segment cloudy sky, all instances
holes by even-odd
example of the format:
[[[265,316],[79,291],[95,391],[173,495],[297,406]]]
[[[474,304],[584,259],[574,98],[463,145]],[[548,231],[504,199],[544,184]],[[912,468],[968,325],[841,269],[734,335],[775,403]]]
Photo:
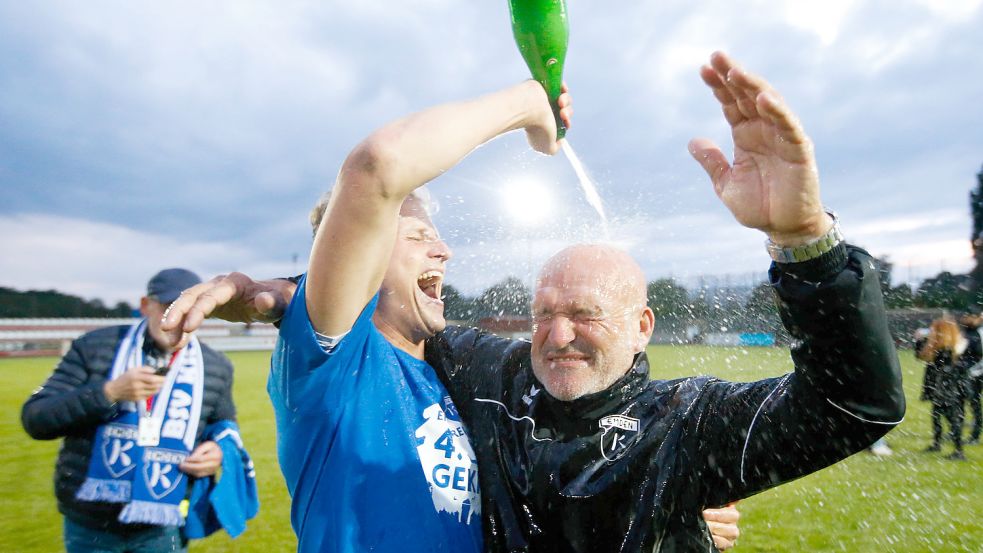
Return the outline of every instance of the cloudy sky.
[[[302,271],[310,248],[307,210],[331,183],[346,153],[366,134],[390,119],[435,103],[463,99],[512,84],[528,76],[511,37],[506,1],[431,0],[246,2],[3,2],[0,9],[0,286],[64,291],[111,302],[137,299],[148,277],[161,267],[183,265],[207,276],[236,269],[265,278]],[[685,150],[689,138],[707,135],[729,150],[729,134],[714,100],[698,77],[698,68],[714,49],[724,49],[772,82],[793,106],[816,143],[825,202],[839,212],[847,238],[896,263],[896,277],[917,280],[941,271],[970,269],[968,195],[983,164],[983,0],[731,0],[619,2],[573,0],[569,6],[571,35],[566,74],[577,108],[569,141],[594,177],[611,220],[609,238],[631,249],[651,277],[763,273],[768,264],[760,233],[739,227],[716,199],[707,178]],[[598,218],[587,204],[567,159],[536,156],[518,132],[489,143],[430,186],[442,206],[435,220],[456,254],[447,280],[472,294],[511,274],[523,277],[557,247],[569,241],[604,237]],[[533,221],[518,219],[509,204],[543,206]],[[534,201],[507,191],[532,189],[536,182],[550,197]]]

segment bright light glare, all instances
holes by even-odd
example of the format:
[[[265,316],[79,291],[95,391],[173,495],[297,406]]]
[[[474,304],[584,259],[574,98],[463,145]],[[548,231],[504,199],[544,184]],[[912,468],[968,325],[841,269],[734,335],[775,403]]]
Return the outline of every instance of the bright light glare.
[[[552,209],[552,197],[547,188],[540,182],[530,179],[523,179],[506,183],[503,187],[503,198],[507,211],[517,224],[525,226],[532,226],[540,223],[550,216]]]

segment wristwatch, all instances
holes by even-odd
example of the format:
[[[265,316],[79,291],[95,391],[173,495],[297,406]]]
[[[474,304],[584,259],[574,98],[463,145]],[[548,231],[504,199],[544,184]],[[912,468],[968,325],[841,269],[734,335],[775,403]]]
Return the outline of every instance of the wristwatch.
[[[833,219],[833,225],[825,234],[804,244],[792,247],[784,247],[774,243],[769,238],[766,242],[766,247],[771,258],[778,263],[797,263],[811,260],[817,258],[830,251],[844,240],[838,224],[838,219],[834,212],[827,210],[826,213]]]

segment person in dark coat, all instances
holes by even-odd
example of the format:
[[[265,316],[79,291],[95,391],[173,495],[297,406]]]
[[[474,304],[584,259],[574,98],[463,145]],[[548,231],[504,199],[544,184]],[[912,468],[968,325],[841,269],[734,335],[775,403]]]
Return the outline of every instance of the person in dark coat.
[[[931,384],[927,388],[927,394],[932,404],[932,418],[933,442],[925,451],[932,452],[941,451],[943,430],[942,419],[946,419],[950,427],[950,438],[954,445],[954,451],[947,458],[951,460],[965,460],[962,437],[963,413],[963,404],[965,400],[965,384],[967,372],[966,361],[971,359],[971,355],[965,355],[970,345],[955,321],[948,317],[932,321],[929,335],[916,353],[917,357],[930,365],[926,370],[926,381],[931,375]]]
[[[961,317],[959,323],[964,336],[969,344],[967,350],[962,359],[967,371],[966,379],[964,383],[966,396],[973,419],[973,423],[969,435],[968,444],[979,444],[981,433],[983,429],[983,407],[981,407],[981,394],[983,394],[983,337],[980,332],[980,327],[983,322],[983,316],[977,313],[967,313]]]
[[[148,282],[147,295],[141,299],[140,307],[144,320],[134,325],[115,326],[94,330],[76,339],[50,376],[23,405],[20,421],[30,437],[41,440],[64,439],[55,466],[54,485],[59,511],[64,515],[64,544],[69,553],[96,551],[135,551],[148,552],[181,551],[187,547],[177,525],[122,521],[128,504],[119,497],[104,501],[80,499],[80,491],[92,481],[92,457],[110,459],[118,470],[120,482],[90,486],[92,494],[125,488],[127,496],[136,491],[135,479],[145,477],[167,485],[167,489],[155,488],[154,493],[172,492],[182,479],[186,485],[189,479],[213,476],[222,464],[222,449],[213,441],[200,440],[207,424],[235,419],[236,411],[232,398],[233,366],[226,357],[185,334],[177,345],[170,345],[159,324],[163,313],[184,289],[201,282],[197,275],[184,269],[165,269]],[[185,429],[190,452],[170,456],[173,463],[151,463],[150,477],[132,469],[141,467],[141,458],[134,451],[152,452],[148,441],[142,447],[124,427],[112,425],[138,406],[150,405],[146,418],[158,419],[157,442],[165,441],[172,429]],[[179,390],[186,370],[190,374],[202,374],[189,396],[200,395],[200,404],[192,397],[190,404],[172,395],[164,405],[177,416],[184,417],[184,407],[191,418],[181,420],[152,409],[167,390]],[[123,346],[129,339],[134,345],[127,354],[134,362],[117,366]],[[99,430],[117,428],[108,441]],[[202,373],[192,373],[191,365],[203,367]],[[196,360],[183,362],[185,352]],[[200,356],[190,350],[197,344]]]

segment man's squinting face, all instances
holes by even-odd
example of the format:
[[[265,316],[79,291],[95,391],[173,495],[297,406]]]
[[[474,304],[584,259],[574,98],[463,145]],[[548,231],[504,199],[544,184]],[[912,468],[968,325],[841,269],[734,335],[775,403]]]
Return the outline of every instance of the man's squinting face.
[[[576,257],[558,262],[550,261],[540,278],[533,301],[532,363],[535,375],[554,398],[567,401],[604,390],[624,375],[632,365],[635,354],[643,350],[651,332],[651,313],[630,287],[618,281],[619,271],[613,267],[605,267],[592,256],[585,263]]]
[[[446,325],[441,294],[446,262],[451,258],[451,251],[441,239],[425,211],[412,196],[404,202],[400,215],[397,238],[381,288],[377,314],[385,323],[411,342],[417,343],[442,330]]]

